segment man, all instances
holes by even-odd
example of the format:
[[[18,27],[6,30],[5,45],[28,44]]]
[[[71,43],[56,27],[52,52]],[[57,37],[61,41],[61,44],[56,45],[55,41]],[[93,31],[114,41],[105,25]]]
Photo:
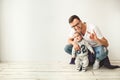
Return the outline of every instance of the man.
[[[95,52],[95,55],[93,55],[89,53],[89,58],[88,56],[89,60],[89,63],[92,64],[93,64],[93,69],[97,69],[103,65],[108,68],[114,69],[112,68],[117,68],[120,66],[115,66],[111,65],[109,60],[108,55],[107,57],[108,52],[107,48],[109,44],[108,43],[107,39],[102,35],[100,31],[96,26],[87,24],[82,22],[78,16],[76,15],[72,15],[69,19],[69,23],[72,28],[71,33],[68,40],[69,44],[65,46],[65,51],[70,54],[71,54],[72,50],[73,47],[75,50],[79,50],[80,48],[80,46],[74,42],[73,35],[75,31],[76,31],[82,34],[84,39],[92,46]],[[70,64],[74,64],[75,58],[72,58]]]

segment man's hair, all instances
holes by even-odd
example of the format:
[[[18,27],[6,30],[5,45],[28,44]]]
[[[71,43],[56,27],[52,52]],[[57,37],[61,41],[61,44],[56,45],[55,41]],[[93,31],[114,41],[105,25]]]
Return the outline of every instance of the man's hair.
[[[77,19],[81,21],[79,17],[76,15],[72,15],[69,19],[69,23],[73,22],[74,19]]]

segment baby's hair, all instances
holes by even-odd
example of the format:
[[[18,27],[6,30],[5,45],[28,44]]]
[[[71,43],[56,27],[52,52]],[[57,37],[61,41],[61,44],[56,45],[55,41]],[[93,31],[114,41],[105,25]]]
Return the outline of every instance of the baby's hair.
[[[82,36],[82,34],[76,31],[74,34],[80,34],[78,35]]]

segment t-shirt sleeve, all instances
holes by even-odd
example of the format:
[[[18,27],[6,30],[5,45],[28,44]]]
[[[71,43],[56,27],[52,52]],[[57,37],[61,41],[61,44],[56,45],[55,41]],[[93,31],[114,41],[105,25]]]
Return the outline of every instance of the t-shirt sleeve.
[[[103,38],[103,36],[100,30],[96,25],[94,28],[94,30],[96,34],[99,39]]]

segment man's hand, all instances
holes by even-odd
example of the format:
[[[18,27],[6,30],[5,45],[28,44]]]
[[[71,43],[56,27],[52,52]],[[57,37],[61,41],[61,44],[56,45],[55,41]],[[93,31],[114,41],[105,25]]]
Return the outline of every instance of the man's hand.
[[[87,33],[90,34],[90,39],[94,41],[97,41],[98,39],[96,34],[94,30],[93,33],[89,32]]]
[[[91,52],[91,54],[94,54],[94,52]]]

